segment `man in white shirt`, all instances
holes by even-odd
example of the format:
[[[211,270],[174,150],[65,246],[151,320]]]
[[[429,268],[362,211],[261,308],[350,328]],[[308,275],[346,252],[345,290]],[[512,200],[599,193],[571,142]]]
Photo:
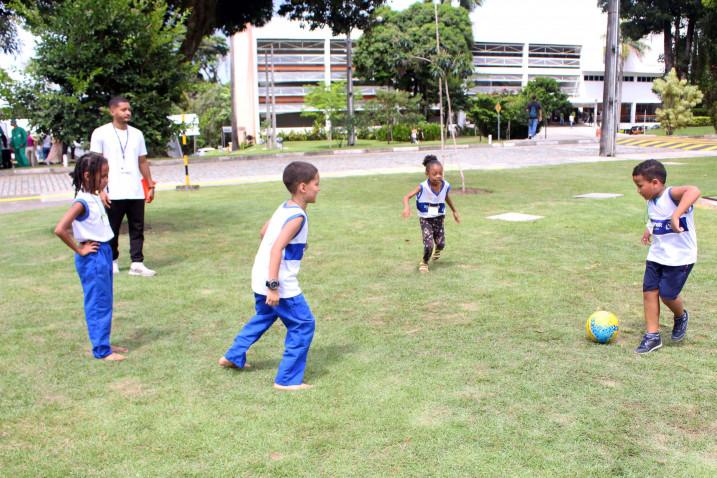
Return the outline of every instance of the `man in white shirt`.
[[[121,225],[126,214],[128,223],[130,242],[130,254],[132,262],[129,271],[129,275],[149,277],[157,273],[145,266],[143,252],[145,195],[141,180],[144,179],[149,187],[147,203],[153,199],[155,190],[148,161],[146,147],[142,132],[128,124],[131,118],[131,109],[128,99],[121,97],[114,97],[109,101],[109,106],[112,122],[97,128],[92,132],[90,151],[102,154],[109,161],[109,179],[107,191],[101,191],[100,196],[106,208],[111,227],[114,233],[111,243],[113,258],[113,273],[119,273],[118,256],[118,238]]]

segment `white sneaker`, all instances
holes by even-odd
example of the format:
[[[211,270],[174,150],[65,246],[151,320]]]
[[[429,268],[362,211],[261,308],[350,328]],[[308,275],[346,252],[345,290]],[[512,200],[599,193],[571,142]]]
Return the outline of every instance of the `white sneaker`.
[[[120,272],[118,262],[117,260],[114,260],[112,264],[112,266],[113,274],[117,274]]]
[[[152,270],[148,268],[141,262],[132,262],[128,274],[131,275],[136,276],[151,277],[156,275],[156,271]]]

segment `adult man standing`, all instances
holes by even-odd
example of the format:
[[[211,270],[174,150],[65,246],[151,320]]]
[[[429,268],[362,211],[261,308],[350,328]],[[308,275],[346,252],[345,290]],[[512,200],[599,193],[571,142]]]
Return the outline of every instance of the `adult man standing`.
[[[129,231],[131,264],[128,275],[150,277],[157,273],[145,266],[143,253],[144,231],[145,198],[142,182],[142,177],[149,186],[147,202],[153,199],[155,190],[148,162],[146,158],[147,152],[143,134],[140,130],[128,125],[132,114],[129,102],[125,97],[114,97],[109,101],[109,106],[112,122],[97,128],[92,133],[90,150],[104,155],[109,161],[109,180],[107,190],[99,193],[107,210],[109,221],[114,234],[111,244],[113,259],[113,273],[119,273],[118,256],[118,238],[121,225],[126,214]]]
[[[542,107],[539,101],[538,102],[534,94],[531,99],[526,108],[528,115],[529,119],[528,124],[528,139],[532,139],[536,135],[538,123],[540,121],[542,121]]]
[[[22,167],[29,166],[29,163],[25,155],[27,144],[27,133],[23,128],[18,126],[16,120],[12,118],[11,125],[13,128],[11,132],[11,146],[14,151],[16,163]]]

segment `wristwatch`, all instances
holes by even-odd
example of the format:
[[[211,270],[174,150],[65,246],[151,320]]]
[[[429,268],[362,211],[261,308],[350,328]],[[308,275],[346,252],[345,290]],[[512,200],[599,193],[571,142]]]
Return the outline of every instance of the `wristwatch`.
[[[280,284],[278,280],[274,279],[276,280],[267,280],[265,284],[268,289],[272,290],[276,290],[278,289]]]

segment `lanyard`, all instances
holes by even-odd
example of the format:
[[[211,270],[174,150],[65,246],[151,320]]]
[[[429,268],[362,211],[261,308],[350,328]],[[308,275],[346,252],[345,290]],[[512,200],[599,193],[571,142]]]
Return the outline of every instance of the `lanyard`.
[[[119,134],[113,124],[113,129],[116,135],[121,150],[122,158],[122,164],[121,169],[124,170],[125,168],[125,154],[127,149],[129,137],[129,126],[126,131],[127,133],[125,143],[123,147]]]

